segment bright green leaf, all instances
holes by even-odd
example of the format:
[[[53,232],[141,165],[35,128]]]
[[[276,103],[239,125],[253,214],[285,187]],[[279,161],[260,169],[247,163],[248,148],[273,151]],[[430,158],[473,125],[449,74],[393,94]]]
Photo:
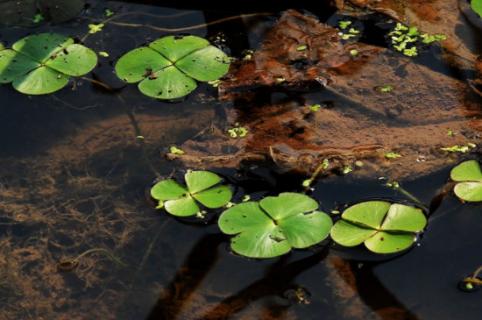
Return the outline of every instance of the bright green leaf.
[[[457,184],[454,189],[455,194],[461,199],[465,201],[472,202],[478,202],[482,201],[482,181],[480,182],[462,182]]]
[[[279,226],[290,245],[294,248],[298,248],[300,249],[309,247],[318,243],[325,239],[329,233],[332,226],[332,219],[326,214],[319,211],[308,214],[298,214],[279,221]]]
[[[169,180],[164,180],[157,183],[152,187],[150,193],[153,198],[161,201],[178,199],[187,193],[187,189],[180,185],[175,181],[171,179],[167,179]]]
[[[29,57],[35,61],[42,63],[46,61],[56,53],[62,50],[68,46],[74,43],[74,40],[65,36],[59,34],[49,33],[42,33],[28,36],[16,42],[12,45],[12,49]]]
[[[395,253],[407,249],[412,246],[415,240],[414,234],[407,233],[399,234],[384,232],[379,232],[365,241],[365,245],[370,251],[381,254],[386,254]]]
[[[61,89],[67,85],[69,80],[67,76],[59,73],[54,70],[44,66],[42,66],[33,70],[27,74],[19,77],[14,80],[12,84],[15,89],[20,92],[25,94],[32,95],[40,95],[52,93],[57,91]]]
[[[217,174],[207,171],[193,171],[186,173],[185,178],[188,189],[191,194],[194,194],[207,189],[221,182],[222,179]]]
[[[452,169],[450,175],[452,180],[457,181],[482,181],[482,172],[481,168],[479,164],[476,160],[470,160],[461,163]]]
[[[218,208],[223,206],[232,199],[232,193],[231,189],[227,186],[217,186],[219,187],[214,187],[210,189],[193,194],[193,197],[207,208]]]
[[[286,254],[291,250],[291,246],[284,238],[280,230],[280,228],[274,225],[267,225],[262,228],[250,229],[250,230],[239,234],[231,240],[231,247],[234,252],[241,255],[252,258],[271,258]]]
[[[30,71],[40,66],[40,63],[32,60],[28,57],[13,50],[10,49],[0,50],[0,83],[9,83],[17,78],[26,74]]]
[[[115,68],[116,73],[119,78],[129,83],[136,83],[152,75],[154,73],[172,64],[169,61],[157,52],[147,47],[141,47],[131,51],[122,56],[116,63]]]
[[[315,200],[310,197],[303,194],[297,193],[290,193],[282,193],[275,197],[269,196],[265,198],[260,201],[260,205],[269,215],[269,216],[275,220],[285,219],[300,213],[310,212],[315,210],[318,208],[318,204]]]
[[[153,73],[150,77],[146,78],[139,83],[138,87],[141,92],[147,96],[158,99],[175,99],[183,97],[192,92],[197,86],[196,82],[191,78],[187,76],[174,66],[170,66]]]
[[[229,235],[234,235],[252,229],[261,229],[273,226],[275,226],[274,222],[264,213],[257,202],[246,202],[234,206],[223,212],[219,219],[218,224],[222,232]]]
[[[392,204],[390,207],[381,227],[382,230],[391,231],[419,232],[424,229],[427,223],[427,219],[421,209],[416,208],[400,204]]]
[[[219,49],[209,44],[207,40],[194,36],[167,36],[150,43],[148,47],[143,47],[130,51],[120,58],[115,67],[116,73],[119,78],[129,83],[140,82],[139,87],[140,91],[148,96],[159,99],[174,99],[189,95],[197,86],[196,80],[205,82],[217,80],[228,72],[230,62],[226,54]]]
[[[232,197],[232,191],[228,186],[218,185],[222,180],[218,175],[207,171],[193,171],[186,173],[185,178],[188,188],[184,187],[172,179],[163,180],[157,183],[152,187],[150,192],[152,197],[159,201],[158,210],[163,208],[170,214],[183,217],[191,216],[199,214],[201,210],[197,202],[210,209],[220,208],[228,204]]]
[[[331,218],[323,212],[315,211],[318,207],[317,202],[304,194],[290,193],[283,193],[276,197],[266,197],[259,202],[245,202],[230,208],[222,213],[219,219],[219,227],[224,233],[237,236],[231,239],[231,248],[237,253],[248,257],[263,258],[269,258],[285,254],[293,248],[307,248],[320,242],[327,237],[332,226]]]
[[[176,62],[176,66],[185,73],[196,80],[206,82],[216,80],[223,76],[228,72],[230,63],[226,54],[219,49],[213,46],[210,46],[196,51]]]
[[[389,202],[381,201],[368,201],[366,202],[358,203],[346,209],[342,214],[342,218],[351,222],[360,224],[376,229],[380,228],[383,220],[391,205]]]
[[[461,163],[452,169],[451,174],[451,179],[460,183],[456,184],[454,191],[457,196],[461,199],[470,202],[478,202],[482,201],[482,171],[479,163],[475,160],[470,160]]]
[[[72,44],[67,47],[45,62],[45,65],[66,75],[73,76],[80,76],[85,74],[89,72],[96,66],[97,62],[97,56],[94,51],[82,45],[78,44]]]
[[[366,240],[375,234],[377,231],[373,229],[364,228],[351,223],[346,221],[342,219],[336,222],[331,230],[331,236],[334,241],[339,244],[346,247],[352,247],[357,246],[361,244]]]
[[[332,239],[337,243],[343,246],[350,247],[356,246],[362,243],[372,252],[385,254],[390,253],[394,253],[408,248],[414,243],[417,233],[422,231],[426,227],[427,220],[424,214],[420,209],[396,203],[392,204],[382,201],[367,201],[355,205],[346,209],[342,215],[342,219],[335,223],[331,231]]]
[[[49,33],[44,33],[28,36],[14,43],[11,49],[0,50],[0,83],[7,83],[12,82],[13,87],[18,91],[25,94],[36,95],[48,94],[59,90],[66,86],[70,76],[81,76],[91,71],[97,63],[97,56],[93,51],[79,44],[73,44],[73,39],[61,35]]]
[[[474,10],[482,19],[482,0],[471,0],[471,6],[472,10]]]
[[[149,44],[149,47],[155,50],[160,53],[169,60],[174,63],[180,59],[187,56],[192,53],[209,46],[209,42],[205,39],[195,36],[167,36],[159,39]]]
[[[192,216],[199,212],[200,210],[194,199],[190,196],[188,196],[175,200],[171,200],[164,202],[164,207],[167,212],[175,216],[183,217],[187,217]]]

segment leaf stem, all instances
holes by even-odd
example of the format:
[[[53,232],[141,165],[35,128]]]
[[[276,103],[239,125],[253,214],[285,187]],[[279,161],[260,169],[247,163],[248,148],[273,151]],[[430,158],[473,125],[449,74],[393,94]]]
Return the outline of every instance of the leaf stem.
[[[102,253],[104,254],[110,259],[117,264],[125,267],[127,265],[119,259],[112,254],[109,250],[102,248],[91,248],[93,249],[86,250],[86,251],[71,259],[64,259],[58,262],[58,268],[64,271],[68,271],[72,270],[77,266],[80,259],[85,256],[94,253]]]
[[[303,181],[302,185],[305,189],[305,192],[309,190],[311,186],[316,179],[321,173],[324,170],[328,169],[329,165],[329,163],[328,159],[324,159],[317,167],[313,173],[310,178]]]
[[[92,83],[100,86],[105,89],[109,91],[114,91],[114,89],[107,84],[101,81],[86,77],[81,77],[81,79],[88,81]]]
[[[395,182],[390,182],[386,184],[386,186],[394,190],[399,192],[414,202],[423,209],[427,212],[429,212],[429,208],[419,199],[411,193],[402,187],[401,186],[398,182],[394,181]]]
[[[161,18],[162,16],[153,15],[140,12],[128,12],[122,14],[116,15],[99,22],[99,24],[109,24],[126,27],[132,27],[136,28],[143,27],[162,32],[173,33],[188,31],[202,28],[226,22],[241,19],[254,17],[259,16],[269,16],[273,14],[269,12],[262,12],[252,13],[226,17],[204,23],[188,26],[176,28],[164,28],[151,25],[147,24],[142,24],[119,22],[113,22],[113,20],[119,18],[124,17],[130,15],[141,15]],[[91,34],[87,32],[81,39],[81,42],[84,42]],[[162,17],[164,18],[180,17],[180,14],[175,14],[177,15],[166,16]],[[183,15],[191,14],[195,12],[193,11],[182,14]]]

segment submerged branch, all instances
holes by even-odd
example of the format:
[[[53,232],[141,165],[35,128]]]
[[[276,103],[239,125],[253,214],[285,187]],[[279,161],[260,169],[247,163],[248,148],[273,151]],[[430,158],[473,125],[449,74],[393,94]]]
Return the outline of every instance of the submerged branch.
[[[138,27],[143,27],[151,29],[156,31],[174,33],[194,30],[210,26],[227,22],[231,21],[245,18],[249,18],[259,16],[268,16],[273,14],[265,11],[261,13],[257,13],[245,14],[227,17],[200,24],[190,26],[175,28],[164,28],[151,25],[147,24],[142,24],[119,22],[107,22],[107,23],[118,26],[140,28]]]
[[[188,26],[176,28],[163,28],[148,24],[142,24],[122,22],[115,22],[112,20],[131,15],[140,15],[158,18],[173,18],[182,16],[194,13],[196,11],[190,11],[177,14],[164,16],[151,14],[140,12],[129,12],[121,14],[116,15],[106,19],[99,22],[99,24],[109,24],[118,26],[138,28],[142,27],[151,29],[156,31],[172,33],[188,31],[194,30],[206,27],[231,21],[241,19],[254,17],[261,16],[268,16],[273,15],[273,13],[267,12],[262,12],[252,13],[226,17],[204,23]],[[81,42],[83,42],[92,34],[87,33],[81,38]]]

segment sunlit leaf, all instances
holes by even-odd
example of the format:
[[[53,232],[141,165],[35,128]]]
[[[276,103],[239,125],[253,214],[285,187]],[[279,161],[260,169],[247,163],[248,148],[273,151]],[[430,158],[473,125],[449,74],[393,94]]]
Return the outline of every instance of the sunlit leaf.
[[[454,189],[454,193],[461,199],[465,201],[472,202],[478,202],[482,201],[482,171],[479,163],[475,160],[470,160],[461,163],[452,169],[451,174],[451,178],[455,181],[460,182],[455,185]]]
[[[232,190],[227,186],[218,184],[223,180],[217,175],[207,171],[189,171],[185,176],[187,187],[181,185],[173,179],[169,179],[163,180],[155,184],[150,191],[152,198],[156,199],[159,203],[157,209],[164,209],[169,213],[176,216],[186,217],[195,215],[201,212],[201,208],[199,204],[209,209],[214,209],[222,207],[229,203],[232,197]]]
[[[369,250],[376,253],[385,254],[398,252],[406,249],[413,245],[416,238],[416,234],[424,229],[427,223],[427,220],[422,210],[410,206],[382,201],[367,201],[352,206],[345,210],[340,220],[336,222],[331,231],[331,236],[334,241],[339,244],[346,247],[353,247],[364,243]]]
[[[12,82],[13,87],[18,91],[25,94],[34,95],[39,95],[52,93],[61,89],[67,85],[70,76],[81,76],[91,71],[97,65],[97,55],[91,50],[80,44],[74,44],[73,39],[58,34],[48,33],[41,33],[28,36],[16,42],[12,45],[12,49],[5,49],[0,51],[0,83],[8,83]]]
[[[123,55],[116,64],[115,68],[117,76],[124,81],[131,83],[140,82],[138,86],[142,93],[152,98],[169,100],[184,97],[197,88],[196,80],[205,82],[217,80],[228,72],[230,62],[226,54],[219,49],[209,44],[207,40],[194,36],[167,36],[151,42],[148,47],[137,48]]]
[[[247,202],[236,205],[223,212],[219,219],[219,227],[224,233],[236,236],[231,239],[231,248],[238,254],[254,258],[269,258],[285,254],[293,248],[306,248],[321,242],[328,236],[332,223],[331,218],[323,212],[315,211],[318,207],[317,202],[305,195],[294,193],[283,193],[276,197],[266,197],[259,202]]]

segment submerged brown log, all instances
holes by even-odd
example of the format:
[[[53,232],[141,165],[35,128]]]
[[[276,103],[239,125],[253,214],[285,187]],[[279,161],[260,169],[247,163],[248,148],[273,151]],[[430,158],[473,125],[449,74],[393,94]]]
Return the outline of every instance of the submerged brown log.
[[[233,68],[226,83],[221,85],[225,99],[235,99],[234,108],[227,107],[226,117],[221,117],[213,128],[184,143],[185,156],[170,155],[170,158],[180,158],[186,165],[194,167],[229,166],[235,167],[245,160],[272,160],[282,169],[311,174],[325,158],[330,160],[330,169],[338,170],[348,166],[355,167],[355,162],[361,160],[364,166],[356,171],[364,175],[387,175],[398,178],[426,174],[457,161],[456,154],[441,150],[445,147],[462,146],[474,151],[473,143],[479,143],[482,129],[480,102],[470,91],[465,83],[446,74],[415,63],[410,59],[383,49],[363,44],[341,44],[335,30],[295,11],[288,11],[280,18],[279,22],[268,35],[261,49],[253,54],[253,59]],[[257,94],[253,87],[273,89],[274,79],[281,75],[285,78],[285,88],[305,85],[317,80],[316,76],[326,78],[327,86],[323,95],[300,102],[300,93],[293,99],[288,98],[276,103],[264,103],[246,98],[246,94],[231,94],[249,89],[251,95]],[[307,45],[307,67],[300,71],[293,66],[293,59],[298,59],[300,54],[296,47],[302,43]],[[243,138],[231,138],[226,131],[237,124],[248,129],[248,135]],[[307,105],[320,102],[321,108],[315,112]],[[396,159],[386,159],[390,151],[401,155]],[[359,52],[355,57],[349,51],[355,49]]]
[[[238,92],[263,86],[279,86],[302,87],[317,82],[323,85],[328,80],[325,72],[333,67],[338,67],[349,61],[350,57],[347,46],[341,43],[337,30],[320,23],[315,17],[303,15],[296,11],[289,9],[279,20],[275,27],[266,35],[261,48],[253,54],[251,59],[246,59],[235,64],[227,78],[220,87],[220,97],[226,99],[231,99],[234,92]]]

